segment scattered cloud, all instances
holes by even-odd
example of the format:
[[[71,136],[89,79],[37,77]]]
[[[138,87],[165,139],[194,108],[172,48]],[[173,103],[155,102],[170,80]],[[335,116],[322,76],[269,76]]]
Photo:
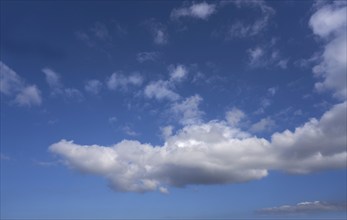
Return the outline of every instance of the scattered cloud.
[[[169,36],[168,34],[167,27],[163,24],[153,19],[149,19],[151,20],[148,20],[144,23],[149,29],[151,33],[153,38],[153,42],[158,45],[164,45],[168,43]]]
[[[143,77],[139,74],[138,73],[134,73],[128,76],[125,75],[121,72],[115,72],[106,80],[106,84],[108,88],[108,89],[113,90],[121,89],[122,90],[127,90],[129,86],[138,86],[142,85],[143,81],[144,81]]]
[[[184,65],[180,64],[175,65],[170,65],[168,69],[169,69],[169,73],[170,77],[168,80],[162,80],[154,81],[150,83],[145,87],[144,92],[145,96],[148,98],[154,98],[158,100],[164,100],[164,99],[172,101],[177,101],[180,97],[180,95],[173,91],[176,83],[183,81],[186,77],[188,73],[188,70]]]
[[[253,113],[257,114],[261,114],[265,113],[265,111],[272,103],[272,101],[268,98],[264,97],[266,98],[261,98],[260,101],[260,107]]]
[[[199,109],[199,105],[203,99],[198,95],[194,95],[185,99],[180,102],[176,102],[171,105],[171,111],[176,117],[179,123],[183,125],[198,124],[202,122],[201,118],[204,113]]]
[[[328,212],[347,211],[347,206],[346,202],[342,203],[333,203],[317,201],[312,201],[314,202],[301,202],[294,205],[285,205],[277,207],[266,208],[256,211],[260,214],[277,214],[275,215],[284,214],[296,214],[309,213],[324,212]]]
[[[274,67],[278,67],[282,69],[287,69],[289,59],[285,58],[283,58],[279,51],[276,47],[277,41],[274,37],[271,42],[267,44],[261,46],[257,46],[253,48],[248,49],[247,51],[249,59],[249,66],[252,68],[259,68],[270,67],[270,66]]]
[[[101,89],[103,84],[99,80],[93,79],[94,80],[90,80],[86,81],[85,86],[86,87],[84,87],[86,91],[90,93],[95,94],[95,95],[99,93]]]
[[[345,168],[347,152],[345,146],[346,140],[346,113],[347,107],[346,102],[334,106],[319,119],[311,119],[302,126],[296,128],[294,132],[287,130],[283,132],[277,132],[272,135],[270,141],[263,138],[258,138],[238,128],[230,126],[226,121],[211,121],[206,123],[188,124],[174,134],[167,137],[163,146],[154,146],[131,140],[124,140],[110,147],[95,145],[84,146],[76,144],[71,141],[62,140],[50,146],[50,151],[60,156],[68,167],[87,173],[101,176],[107,179],[114,190],[121,191],[143,192],[157,190],[164,192],[159,188],[172,186],[181,187],[193,184],[220,184],[244,182],[266,177],[269,170],[279,170],[301,174],[328,169]]]
[[[233,4],[237,7],[240,8],[248,8],[255,9],[260,11],[260,16],[257,18],[251,23],[247,23],[243,21],[237,21],[230,25],[228,29],[227,36],[229,38],[241,38],[252,37],[257,35],[266,29],[269,24],[271,17],[275,14],[275,10],[271,7],[267,5],[265,1],[231,1],[229,2]]]
[[[36,106],[41,105],[42,101],[41,92],[36,85],[29,85],[13,70],[1,61],[0,62],[0,92],[5,95],[14,97],[14,103],[20,106]]]
[[[321,6],[310,18],[309,24],[312,29],[314,34],[325,41],[325,45],[324,50],[320,56],[320,63],[313,68],[313,71],[316,77],[323,79],[323,81],[315,83],[315,88],[319,91],[330,90],[334,91],[334,96],[339,99],[345,100],[347,97],[347,81],[346,77],[347,67],[347,36],[346,30],[347,20],[347,8],[345,4],[342,8],[338,3],[332,3],[330,4]]]
[[[19,104],[20,105],[25,106],[40,105],[42,102],[41,93],[39,89],[34,85],[30,86],[28,86],[23,89],[16,95],[15,102]]]
[[[173,81],[180,81],[186,77],[188,73],[188,71],[186,67],[183,65],[179,64],[176,66],[170,66],[169,68],[170,76],[170,80]]]
[[[185,3],[182,7],[173,9],[170,16],[172,20],[176,20],[185,17],[189,17],[198,19],[207,20],[210,16],[216,12],[216,5],[214,4],[209,4],[205,2],[195,3],[194,2],[189,5]]]
[[[61,96],[65,98],[78,100],[79,101],[83,100],[83,95],[78,89],[72,88],[66,88],[61,81],[61,79],[60,74],[49,68],[43,68],[42,71],[45,75],[47,84],[48,84],[51,90],[51,94],[54,96]]]
[[[136,57],[137,61],[141,63],[143,63],[149,61],[155,61],[159,59],[160,55],[160,53],[158,52],[151,51],[153,52],[139,52]]]
[[[172,101],[178,100],[180,97],[176,92],[172,91],[172,84],[168,81],[160,80],[149,83],[146,87],[145,86],[144,93],[147,98],[154,98],[158,100],[164,100],[166,99]]]
[[[122,130],[123,132],[129,136],[136,136],[140,135],[139,133],[135,131],[128,125],[127,125],[123,127]]]
[[[245,113],[239,109],[234,107],[229,111],[227,111],[225,116],[226,120],[231,127],[238,127],[239,123],[246,117]]]

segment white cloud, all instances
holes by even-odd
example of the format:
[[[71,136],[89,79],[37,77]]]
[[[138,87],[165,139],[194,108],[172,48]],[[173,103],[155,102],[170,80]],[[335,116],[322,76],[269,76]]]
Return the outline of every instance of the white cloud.
[[[313,68],[314,74],[324,80],[315,84],[315,88],[319,91],[328,90],[334,91],[334,95],[335,97],[343,100],[347,98],[347,80],[346,76],[347,68],[347,36],[346,32],[347,14],[347,9],[346,5],[338,5],[333,3],[333,4],[323,6],[311,16],[309,23],[314,33],[326,41],[324,50],[320,57],[321,62]]]
[[[89,80],[85,83],[85,87],[84,87],[86,91],[91,93],[94,94],[98,94],[100,91],[102,87],[102,82],[98,81],[100,80]]]
[[[200,110],[199,109],[199,105],[202,100],[202,99],[199,95],[195,95],[185,99],[180,102],[176,102],[172,104],[171,109],[172,113],[176,116],[178,121],[183,125],[197,124],[202,122],[201,116],[205,113]]]
[[[333,5],[326,5],[322,7],[312,15],[310,19],[309,24],[313,30],[313,32],[323,38],[328,37],[332,34],[335,34],[341,32],[345,32],[346,24],[346,17],[347,12],[346,7],[339,7],[332,4]]]
[[[322,117],[318,120],[314,118],[311,119],[302,126],[295,129],[294,132],[287,130],[280,133],[274,133],[271,138],[272,145],[278,150],[278,158],[282,158],[282,163],[279,165],[282,170],[295,173],[308,173],[314,171],[335,168],[346,168],[347,156],[346,146],[347,140],[346,134],[347,128],[347,118],[346,120],[347,102],[337,104],[328,111],[324,113]]]
[[[144,91],[144,95],[148,98],[154,98],[158,100],[162,100],[167,99],[165,100],[175,101],[179,99],[180,95],[173,91],[175,87],[175,84],[182,81],[187,78],[188,70],[185,66],[181,64],[177,64],[176,66],[171,64],[168,68],[170,77],[168,80],[163,80],[153,81],[148,84],[145,88]]]
[[[169,81],[158,80],[160,81],[155,81],[148,84],[145,88],[144,93],[147,98],[154,98],[158,100],[162,100],[166,99],[172,101],[178,100],[181,97],[171,89],[172,85]]]
[[[22,89],[17,95],[15,99],[15,101],[18,105],[25,106],[39,105],[42,103],[41,94],[40,90],[34,85],[30,86],[28,86]]]
[[[268,131],[274,127],[275,125],[275,121],[268,117],[266,118],[264,118],[257,122],[251,125],[250,130],[251,132],[256,133],[262,132],[264,131]]]
[[[143,78],[140,74],[136,73],[132,74],[128,76],[125,75],[120,72],[115,72],[106,80],[106,84],[109,89],[112,90],[121,89],[125,90],[128,89],[129,86],[140,86],[143,82]]]
[[[14,71],[0,60],[0,92],[8,96],[15,96],[14,102],[21,106],[26,106],[41,105],[42,101],[41,94],[40,90],[38,89],[36,85],[27,85],[23,79]]]
[[[211,121],[206,123],[188,124],[174,134],[167,137],[163,146],[153,146],[149,144],[142,144],[137,141],[124,140],[110,147],[94,145],[86,146],[76,144],[71,141],[62,140],[50,146],[50,151],[60,156],[69,167],[83,172],[101,176],[107,179],[114,190],[140,192],[159,190],[166,193],[160,187],[165,187],[173,186],[180,187],[193,184],[218,184],[237,183],[259,179],[267,176],[269,170],[279,170],[296,173],[305,173],[327,169],[346,168],[346,103],[342,103],[335,106],[324,114],[320,119],[312,119],[301,127],[297,127],[294,132],[288,131],[272,134],[271,141],[261,138],[253,137],[248,133],[234,127],[229,126],[226,121]]]
[[[317,201],[312,201],[314,202],[304,202],[298,203],[295,205],[285,205],[277,207],[266,208],[258,210],[258,213],[263,214],[298,214],[302,213],[323,212],[331,212],[342,211],[346,211],[347,204],[345,203],[333,203]]]
[[[170,72],[170,80],[173,81],[180,81],[186,77],[188,73],[188,71],[186,67],[183,65],[179,64],[176,66],[172,66],[169,68]]]
[[[184,17],[191,17],[193,18],[207,20],[210,16],[216,12],[216,5],[214,4],[209,4],[205,2],[200,2],[202,3],[192,3],[189,7],[189,5],[184,6],[180,8],[173,9],[170,16],[172,20],[178,19]]]
[[[234,107],[230,111],[226,112],[226,116],[225,117],[228,123],[231,127],[236,127],[238,126],[240,121],[246,117],[245,113],[239,109]]]
[[[48,84],[51,90],[51,94],[54,96],[63,96],[64,98],[73,99],[81,101],[83,99],[83,95],[78,89],[72,88],[66,88],[61,81],[61,79],[60,74],[49,68],[43,68],[42,71],[45,75],[47,84]]]
[[[151,51],[153,52],[142,52],[138,53],[136,57],[138,62],[142,63],[148,61],[154,61],[158,59],[160,55],[159,52],[155,52]]]

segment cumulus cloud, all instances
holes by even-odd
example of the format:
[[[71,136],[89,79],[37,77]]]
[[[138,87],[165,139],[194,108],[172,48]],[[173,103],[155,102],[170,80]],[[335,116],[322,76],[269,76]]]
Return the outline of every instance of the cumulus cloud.
[[[256,211],[260,214],[297,214],[305,213],[326,212],[346,211],[347,204],[344,202],[345,203],[338,202],[340,203],[333,203],[317,201],[312,201],[314,202],[301,202],[294,205],[285,205],[277,207],[266,208]]]
[[[98,81],[100,80],[92,79],[94,80],[89,80],[85,83],[85,87],[84,87],[86,91],[96,95],[97,94],[99,93],[102,87],[102,82]]]
[[[120,191],[128,191],[141,192],[159,190],[161,186],[166,188],[172,186],[181,187],[193,184],[222,184],[244,182],[259,179],[268,175],[269,170],[279,170],[301,174],[320,170],[346,167],[346,102],[335,106],[324,114],[320,119],[313,119],[292,131],[286,131],[273,134],[270,140],[253,136],[247,132],[231,126],[225,121],[213,121],[195,124],[187,124],[175,133],[167,136],[162,146],[155,146],[132,140],[124,140],[112,146],[89,145],[85,146],[76,144],[71,141],[62,140],[50,146],[50,151],[60,156],[65,162],[67,166],[82,172],[98,175],[106,178],[113,189]]]
[[[119,89],[124,90],[128,89],[129,86],[140,86],[143,82],[143,78],[140,74],[136,73],[132,74],[128,76],[125,75],[120,72],[115,72],[106,80],[106,84],[107,86],[110,90],[114,90]]]
[[[216,12],[216,5],[214,4],[209,4],[205,2],[202,2],[198,3],[193,3],[190,5],[185,4],[185,5],[179,8],[176,8],[172,10],[170,17],[174,20],[184,17],[189,17],[198,19],[207,20],[210,16]]]
[[[51,90],[51,94],[54,96],[62,96],[65,98],[79,100],[79,101],[83,99],[83,94],[77,89],[73,88],[69,88],[65,87],[61,81],[61,79],[60,74],[49,68],[43,68],[42,71],[45,75],[47,84],[48,84]]]
[[[309,24],[315,34],[325,41],[325,46],[323,51],[319,58],[320,63],[313,68],[315,75],[324,80],[321,82],[317,82],[314,87],[319,91],[330,90],[334,91],[334,95],[335,97],[343,100],[347,98],[347,91],[346,87],[347,81],[346,75],[347,69],[347,36],[346,30],[347,18],[347,9],[346,4],[343,5],[335,3],[324,5],[313,14],[310,19]]]
[[[14,103],[15,103],[21,106],[29,106],[41,105],[42,101],[41,95],[41,91],[37,87],[36,85],[27,85],[25,81],[13,70],[1,61],[0,62],[0,92],[8,96],[14,96]]]
[[[283,159],[282,168],[284,170],[295,173],[307,173],[318,170],[337,168],[345,168],[347,161],[346,143],[347,143],[346,133],[347,129],[347,121],[346,117],[347,107],[347,102],[334,105],[329,111],[325,112],[319,120],[314,118],[311,119],[302,126],[298,127],[293,131],[286,130],[280,133],[277,132],[272,135],[271,140],[274,147],[280,151],[278,157]]]

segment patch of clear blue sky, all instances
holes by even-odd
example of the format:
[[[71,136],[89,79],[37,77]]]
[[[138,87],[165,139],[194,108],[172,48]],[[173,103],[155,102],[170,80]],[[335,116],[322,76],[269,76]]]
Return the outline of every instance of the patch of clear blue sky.
[[[301,124],[311,117],[319,117],[326,109],[313,107],[322,101],[335,102],[327,95],[313,93],[311,99],[302,99],[302,95],[312,93],[314,81],[311,70],[296,67],[293,62],[302,58],[308,58],[319,49],[308,26],[312,1],[276,1],[266,2],[277,11],[267,30],[258,36],[245,39],[224,40],[224,36],[213,36],[213,31],[217,32],[234,19],[253,15],[241,13],[237,8],[230,6],[221,9],[207,21],[187,20],[182,23],[170,21],[170,11],[182,5],[177,1],[1,1],[1,60],[14,70],[29,83],[37,84],[43,95],[43,103],[41,107],[22,108],[15,106],[5,97],[1,96],[1,152],[12,159],[1,161],[1,218],[67,218],[188,217],[254,217],[253,211],[261,208],[316,200],[333,201],[346,199],[346,170],[324,172],[302,176],[290,175],[274,172],[262,180],[239,184],[208,186],[194,186],[172,189],[170,195],[163,195],[156,192],[141,194],[115,192],[105,186],[105,179],[76,173],[58,165],[40,166],[37,161],[55,161],[47,151],[48,146],[63,138],[81,144],[111,145],[127,138],[161,145],[159,126],[167,125],[166,119],[161,113],[167,106],[163,103],[132,96],[136,91],[132,89],[125,93],[104,89],[99,96],[86,95],[82,102],[52,98],[41,69],[48,66],[61,74],[64,85],[83,90],[84,82],[90,79],[98,79],[102,81],[112,73],[121,69],[124,73],[141,72],[147,81],[167,77],[167,67],[171,64],[197,65],[199,71],[220,77],[210,86],[185,82],[177,89],[184,98],[199,93],[204,99],[201,108],[205,111],[204,120],[222,119],[226,110],[235,106],[249,113],[250,120],[255,122],[267,115],[273,115],[290,107],[303,110],[303,115],[288,119],[278,118],[276,130],[291,129]],[[278,49],[291,61],[287,69],[272,67],[247,69],[247,49],[268,43],[276,37]],[[89,47],[75,36],[77,31],[88,31],[95,22],[101,22],[108,27],[112,36],[111,42],[98,42],[96,47]],[[169,44],[161,46],[155,45],[144,22],[152,18],[166,25],[169,33]],[[278,87],[278,91],[265,115],[251,114],[259,107],[261,98],[267,98],[269,87]],[[162,55],[158,62],[140,64],[136,59],[136,53],[145,51],[158,51]],[[141,135],[129,138],[120,128],[128,124]],[[126,34],[117,33],[116,23],[126,30]],[[114,116],[118,118],[116,124],[109,124],[108,119]],[[328,217],[345,217],[344,213],[335,213]],[[180,31],[181,26],[186,26],[186,30]],[[150,110],[159,110],[153,115]],[[263,136],[268,137],[269,133],[264,132]],[[129,102],[133,107],[128,109]]]

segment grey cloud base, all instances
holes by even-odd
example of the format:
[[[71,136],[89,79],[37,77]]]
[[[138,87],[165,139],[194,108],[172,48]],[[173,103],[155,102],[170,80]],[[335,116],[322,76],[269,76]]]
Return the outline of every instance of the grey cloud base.
[[[49,150],[60,157],[68,167],[87,173],[101,176],[107,179],[114,190],[119,191],[145,192],[158,190],[164,193],[168,192],[167,187],[171,186],[178,187],[194,184],[223,184],[243,182],[260,179],[268,175],[269,170],[279,170],[287,172],[303,174],[327,169],[346,168],[347,157],[346,142],[346,110],[347,103],[343,102],[334,106],[319,119],[312,119],[292,132],[288,130],[281,132],[274,133],[270,140],[253,136],[247,132],[243,131],[226,121],[215,121],[186,125],[174,135],[167,136],[163,146],[153,146],[149,144],[143,144],[138,141],[125,140],[112,146],[106,146],[92,145],[84,146],[76,144],[72,141],[62,140],[50,146]]]

